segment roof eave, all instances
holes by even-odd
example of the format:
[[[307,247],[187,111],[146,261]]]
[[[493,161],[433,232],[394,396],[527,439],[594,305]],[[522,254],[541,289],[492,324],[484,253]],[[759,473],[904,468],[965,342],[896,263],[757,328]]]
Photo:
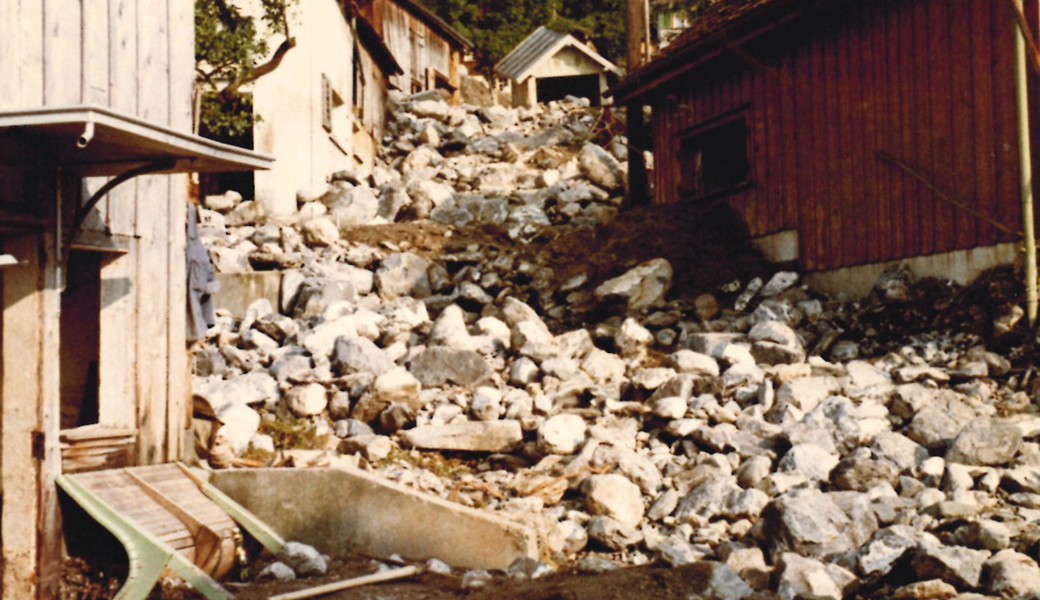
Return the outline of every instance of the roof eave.
[[[618,104],[626,104],[643,99],[657,87],[721,57],[725,48],[729,46],[744,44],[787,24],[796,18],[831,0],[777,0],[747,13],[721,27],[710,31],[635,70],[612,87],[608,92]]]
[[[40,155],[22,157],[27,161],[65,167],[85,175],[107,176],[120,174],[131,168],[144,164],[163,164],[161,173],[216,172],[252,171],[270,169],[275,159],[271,156],[225,144],[159,125],[106,108],[88,105],[40,107],[0,112],[0,137],[7,140],[6,146],[14,153],[24,148]],[[18,164],[19,155],[3,157],[7,163]]]

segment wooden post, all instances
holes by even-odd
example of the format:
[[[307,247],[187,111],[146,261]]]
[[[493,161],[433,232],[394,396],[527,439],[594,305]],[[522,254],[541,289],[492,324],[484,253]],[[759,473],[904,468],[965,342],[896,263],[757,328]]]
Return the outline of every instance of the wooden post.
[[[638,102],[630,102],[626,107],[626,134],[629,146],[628,151],[629,181],[627,200],[629,206],[643,205],[649,203],[647,172],[643,153],[647,148],[646,124],[643,115],[643,105]],[[627,70],[630,75],[642,64],[643,58],[642,40],[644,0],[627,0],[626,9],[627,49]]]
[[[1021,22],[1016,21],[1015,30],[1016,65],[1016,89],[1019,145],[1022,213],[1025,251],[1025,284],[1027,299],[1027,317],[1031,327],[1036,325],[1038,309],[1037,274],[1037,254],[1034,230],[1034,217],[1032,171],[1032,160],[1028,104],[1029,100],[1027,64],[1026,59],[1026,39],[1027,31]],[[1017,7],[1021,6],[1016,2]]]
[[[3,599],[53,598],[57,596],[60,573],[60,543],[55,482],[61,468],[58,441],[60,422],[58,339],[60,297],[55,240],[52,234],[33,233],[5,239],[5,251],[14,254],[23,264],[4,271],[4,286],[2,417],[2,475],[4,506],[2,523],[3,553]]]

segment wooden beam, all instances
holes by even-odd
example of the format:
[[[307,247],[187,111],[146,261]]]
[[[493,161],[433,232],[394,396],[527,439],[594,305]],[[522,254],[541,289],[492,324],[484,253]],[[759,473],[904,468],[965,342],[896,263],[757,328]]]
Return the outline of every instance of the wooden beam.
[[[5,240],[5,250],[16,254],[24,263],[3,272],[4,311],[2,345],[4,376],[2,386],[2,463],[0,473],[3,487],[4,507],[0,533],[3,539],[3,599],[56,598],[60,576],[60,543],[55,480],[60,474],[58,328],[60,296],[54,238],[49,234],[29,234]]]

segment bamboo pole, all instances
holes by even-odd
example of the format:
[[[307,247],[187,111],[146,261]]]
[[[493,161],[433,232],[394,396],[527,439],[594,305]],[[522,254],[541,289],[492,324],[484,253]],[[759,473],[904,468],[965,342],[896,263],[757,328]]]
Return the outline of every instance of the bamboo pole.
[[[1026,58],[1026,32],[1020,19],[1016,19],[1015,33],[1016,57],[1016,89],[1020,166],[1023,231],[1023,241],[1025,248],[1025,284],[1027,299],[1027,314],[1030,327],[1035,326],[1038,312],[1036,247],[1035,237],[1030,133],[1028,105],[1029,101],[1028,76]],[[1021,7],[1020,3],[1016,1],[1016,7]]]
[[[372,575],[363,576],[292,592],[270,596],[268,600],[301,600],[331,593],[342,590],[369,584],[405,578],[419,573],[421,569],[415,566],[408,566]]]

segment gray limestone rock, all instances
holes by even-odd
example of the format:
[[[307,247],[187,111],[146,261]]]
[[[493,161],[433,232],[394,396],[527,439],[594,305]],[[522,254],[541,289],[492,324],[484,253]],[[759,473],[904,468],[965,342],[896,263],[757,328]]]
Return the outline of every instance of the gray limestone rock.
[[[795,553],[789,552],[782,554],[777,564],[778,580],[777,592],[781,600],[841,600],[844,596],[844,587],[854,579],[852,575],[840,567],[834,564],[827,565],[815,559],[803,557]]]
[[[402,432],[401,439],[406,445],[420,449],[470,451],[477,452],[511,452],[524,439],[519,422],[514,420],[504,420],[502,421],[469,421],[444,425],[436,425],[422,426]]]
[[[940,395],[916,413],[907,429],[907,436],[930,450],[941,450],[946,448],[958,435],[962,429],[978,416],[976,411],[963,400],[954,396]]]
[[[963,428],[953,441],[945,456],[947,462],[975,465],[984,465],[997,466],[1009,464],[1017,453],[1022,442],[1021,431],[1015,426],[987,419],[972,422]]]
[[[481,384],[491,377],[491,370],[484,358],[474,351],[435,346],[423,350],[414,358],[409,366],[409,370],[424,387],[438,387],[450,383],[469,387]]]
[[[382,349],[375,345],[372,341],[362,337],[344,335],[336,339],[331,359],[332,365],[338,374],[348,374],[354,372],[369,372],[378,376],[394,368],[395,364],[391,357]]]
[[[584,485],[586,509],[592,514],[607,516],[617,521],[623,526],[636,528],[644,516],[645,512],[640,489],[624,476],[615,474],[589,476]]]
[[[824,481],[829,479],[831,471],[839,462],[837,457],[818,445],[807,443],[802,443],[794,446],[785,454],[778,464],[778,470],[782,472],[792,472],[800,474],[811,480]]]
[[[290,541],[286,543],[278,554],[278,559],[290,567],[298,576],[303,577],[324,575],[327,571],[327,559],[313,547],[302,543]]]
[[[416,298],[425,298],[431,295],[430,283],[427,271],[430,265],[429,261],[417,255],[410,253],[400,253],[391,255],[383,259],[375,273],[375,285],[378,292],[384,300],[392,300],[400,297],[409,296]]]
[[[633,527],[627,526],[608,516],[599,515],[592,518],[587,525],[587,533],[589,539],[607,548],[618,551],[623,551],[643,541],[643,536],[641,532]]]
[[[854,540],[847,534],[852,522],[846,513],[834,501],[830,495],[814,490],[798,490],[779,496],[764,512],[766,541],[773,556],[778,558],[782,553],[790,551],[805,556],[824,559],[853,550],[857,547]]]
[[[547,454],[575,454],[581,447],[585,441],[587,427],[584,418],[574,414],[560,414],[546,419],[538,429],[538,442]]]
[[[594,294],[600,300],[616,297],[624,300],[629,308],[635,310],[652,306],[663,302],[671,287],[673,274],[672,268],[669,262],[661,257],[642,264],[617,277],[607,280],[595,289]]]
[[[625,175],[621,165],[615,157],[599,146],[590,143],[583,146],[578,156],[578,160],[583,174],[593,183],[602,188],[609,191],[617,190],[623,185]]]
[[[922,544],[917,547],[911,559],[911,566],[917,579],[939,579],[959,587],[974,589],[979,587],[984,565],[991,554],[987,551],[974,550],[958,546],[943,546],[928,544]]]
[[[283,562],[279,561],[275,561],[265,567],[257,574],[256,579],[258,581],[272,580],[281,582],[292,581],[296,579],[296,574],[292,568]]]
[[[298,417],[307,417],[321,414],[328,404],[326,388],[316,382],[302,386],[294,387],[287,392],[285,397],[287,405],[291,412]]]
[[[986,590],[990,593],[1005,598],[1012,598],[1035,597],[1040,593],[1040,566],[1029,556],[1013,550],[1007,549],[999,552],[986,561],[984,566],[985,570]]]

